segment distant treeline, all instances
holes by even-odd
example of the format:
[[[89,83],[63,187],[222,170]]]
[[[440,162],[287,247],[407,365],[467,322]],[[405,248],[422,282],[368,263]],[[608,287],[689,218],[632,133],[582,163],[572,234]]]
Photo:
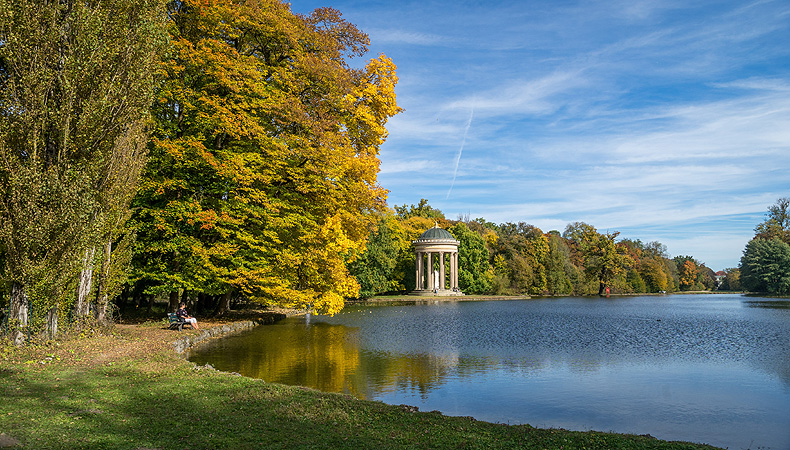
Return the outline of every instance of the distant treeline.
[[[639,240],[617,239],[619,232],[600,232],[592,225],[581,222],[569,223],[562,232],[555,230],[545,232],[525,222],[494,224],[482,218],[449,220],[423,198],[417,205],[395,206],[394,210],[380,216],[375,230],[371,233],[365,254],[350,266],[361,287],[360,296],[367,297],[388,292],[405,292],[415,288],[415,259],[411,242],[436,223],[451,233],[459,242],[459,288],[467,294],[585,295],[611,293],[649,293],[714,289],[718,287],[715,273],[703,263],[690,256],[669,257],[665,245],[655,241],[646,243]]]

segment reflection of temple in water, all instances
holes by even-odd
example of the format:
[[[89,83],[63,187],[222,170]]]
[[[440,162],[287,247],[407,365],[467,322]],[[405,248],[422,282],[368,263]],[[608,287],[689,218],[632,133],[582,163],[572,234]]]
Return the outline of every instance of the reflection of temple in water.
[[[431,295],[448,296],[463,295],[458,286],[458,250],[459,242],[447,231],[436,226],[425,231],[417,240],[412,242],[415,249],[415,289],[411,294],[418,295]]]

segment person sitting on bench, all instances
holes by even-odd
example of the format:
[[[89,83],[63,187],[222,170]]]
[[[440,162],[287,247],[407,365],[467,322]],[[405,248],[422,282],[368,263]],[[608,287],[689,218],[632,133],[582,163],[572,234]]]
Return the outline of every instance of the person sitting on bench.
[[[196,318],[190,316],[185,309],[185,302],[181,302],[178,309],[176,312],[177,317],[181,320],[185,322],[190,324],[195,329],[200,329],[197,323]]]

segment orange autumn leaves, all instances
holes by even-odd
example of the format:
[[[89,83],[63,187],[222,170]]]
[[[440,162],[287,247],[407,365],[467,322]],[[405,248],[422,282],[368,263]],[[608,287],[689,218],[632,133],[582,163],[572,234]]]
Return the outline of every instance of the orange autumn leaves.
[[[153,113],[155,119],[150,162],[142,182],[133,222],[138,238],[136,282],[150,293],[184,291],[213,295],[231,292],[266,303],[300,307],[312,304],[320,312],[335,313],[342,307],[344,297],[355,296],[359,288],[344,264],[362,251],[371,220],[369,212],[384,208],[386,192],[377,182],[379,147],[387,136],[385,125],[389,117],[400,112],[395,99],[395,65],[384,55],[370,61],[364,69],[352,69],[346,60],[365,52],[369,39],[333,9],[319,9],[309,16],[294,15],[287,4],[274,0],[235,2],[226,0],[190,1],[175,3],[169,12],[172,49],[162,68],[164,79]]]

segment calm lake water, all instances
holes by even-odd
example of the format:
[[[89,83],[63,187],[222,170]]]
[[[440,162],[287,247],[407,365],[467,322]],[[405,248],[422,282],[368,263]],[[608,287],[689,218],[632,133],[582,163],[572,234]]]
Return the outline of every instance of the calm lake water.
[[[334,317],[314,316],[293,318],[211,343],[190,355],[190,361],[272,382],[307,386],[324,391],[350,393],[360,398],[417,406],[423,411],[437,410],[448,415],[472,416],[485,421],[582,430],[593,430],[652,435],[660,439],[702,442],[731,449],[790,449],[790,302],[735,295],[676,295],[603,299],[583,298],[539,299],[519,301],[470,301],[401,305],[351,306]]]

